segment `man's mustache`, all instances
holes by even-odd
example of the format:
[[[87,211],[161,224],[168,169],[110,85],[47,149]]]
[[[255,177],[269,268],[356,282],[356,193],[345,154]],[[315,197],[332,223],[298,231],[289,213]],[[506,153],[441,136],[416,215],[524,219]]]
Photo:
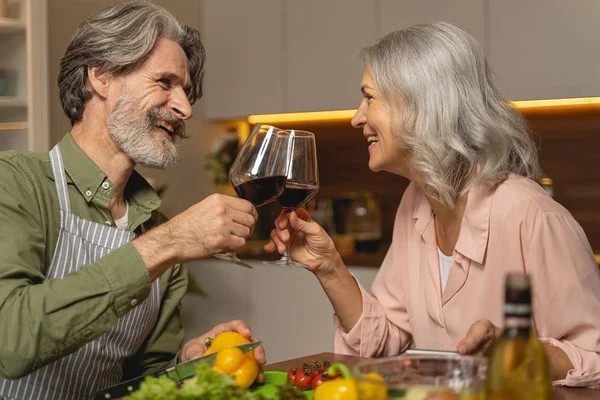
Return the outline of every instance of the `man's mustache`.
[[[181,138],[188,138],[189,136],[186,132],[186,125],[184,121],[179,119],[175,117],[169,112],[165,110],[160,107],[154,106],[149,109],[147,115],[149,124],[152,125],[159,121],[165,121],[172,124],[173,128],[174,136],[177,136]]]

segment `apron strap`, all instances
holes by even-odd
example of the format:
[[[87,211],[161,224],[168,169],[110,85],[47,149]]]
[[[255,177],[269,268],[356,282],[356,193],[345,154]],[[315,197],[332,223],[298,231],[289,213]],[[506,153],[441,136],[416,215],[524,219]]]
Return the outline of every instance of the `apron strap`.
[[[58,143],[50,152],[50,159],[53,173],[55,181],[55,184],[60,205],[60,209],[64,212],[70,213],[71,210],[70,205],[70,201],[67,186],[66,179],[66,175],[64,171],[64,166],[61,151]]]

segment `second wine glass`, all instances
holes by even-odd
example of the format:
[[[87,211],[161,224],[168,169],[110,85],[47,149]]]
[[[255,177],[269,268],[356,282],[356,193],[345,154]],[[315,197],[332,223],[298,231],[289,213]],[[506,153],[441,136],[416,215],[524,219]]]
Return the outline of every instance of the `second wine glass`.
[[[308,131],[296,130],[288,130],[289,135],[288,139],[289,143],[289,164],[288,168],[287,179],[283,193],[277,198],[277,202],[281,204],[285,211],[289,212],[301,207],[312,198],[316,195],[319,189],[319,182],[317,156],[316,143],[314,134]],[[269,265],[276,265],[284,267],[306,267],[306,265],[292,260],[287,249],[280,260],[271,262],[263,262]],[[293,243],[294,235],[288,243],[288,248]]]
[[[260,124],[255,126],[247,140],[243,144],[230,170],[229,175],[232,184],[239,197],[247,200],[257,207],[268,203],[279,197],[284,190],[287,177],[289,158],[288,154],[290,144],[288,140],[288,133],[273,126]],[[216,254],[214,257],[252,268],[249,264],[244,263],[232,252]]]

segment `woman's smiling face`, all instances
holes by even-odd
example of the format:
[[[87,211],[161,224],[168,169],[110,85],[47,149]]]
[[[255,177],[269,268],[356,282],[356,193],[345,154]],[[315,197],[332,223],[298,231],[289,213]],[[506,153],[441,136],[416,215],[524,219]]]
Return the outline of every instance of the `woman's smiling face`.
[[[403,133],[401,127],[394,128],[397,115],[402,110],[394,110],[386,104],[372,76],[368,67],[364,71],[361,87],[362,100],[358,109],[351,122],[352,126],[356,128],[361,128],[368,143],[369,159],[369,168],[373,171],[386,171],[412,179],[410,172],[410,156],[402,139]]]

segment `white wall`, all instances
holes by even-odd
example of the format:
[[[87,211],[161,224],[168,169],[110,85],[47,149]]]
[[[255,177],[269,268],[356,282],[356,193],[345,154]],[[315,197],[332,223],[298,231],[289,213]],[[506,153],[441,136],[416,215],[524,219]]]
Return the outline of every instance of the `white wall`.
[[[313,274],[303,269],[287,269],[265,265],[258,261],[249,261],[255,268],[251,270],[217,260],[203,260],[188,265],[190,273],[196,277],[206,291],[206,297],[186,296],[183,305],[183,315],[186,328],[186,337],[190,338],[203,333],[216,324],[229,319],[240,318],[250,325],[254,334],[264,342],[269,363],[320,352],[333,351],[333,339],[334,335],[333,312],[331,305]],[[378,269],[369,267],[350,267],[350,270],[366,288],[370,288],[372,282]]]
[[[285,359],[318,352],[333,350],[333,319],[331,306],[313,275],[306,270],[285,270],[264,266],[259,262],[254,263],[256,269],[250,270],[216,260],[206,260],[188,264],[188,268],[198,281],[207,294],[204,298],[189,296],[184,299],[183,306],[184,324],[187,338],[201,335],[217,324],[232,319],[241,319],[248,323],[259,338],[264,341],[269,362],[275,362]],[[167,216],[173,216],[216,190],[204,168],[205,158],[216,137],[222,132],[223,128],[205,123],[200,119],[202,103],[211,99],[203,99],[194,108],[195,117],[188,121],[188,131],[194,135],[181,144],[183,157],[176,167],[167,171],[158,171],[139,168],[140,172],[159,186],[168,184],[161,209]],[[77,25],[93,11],[120,2],[117,0],[52,0],[49,5],[49,47],[51,90],[51,145],[55,144],[71,128],[60,106],[56,84],[60,60]],[[200,29],[200,2],[195,0],[164,0],[155,2],[164,6],[188,25]],[[365,286],[369,288],[377,270],[373,268],[351,268]]]

